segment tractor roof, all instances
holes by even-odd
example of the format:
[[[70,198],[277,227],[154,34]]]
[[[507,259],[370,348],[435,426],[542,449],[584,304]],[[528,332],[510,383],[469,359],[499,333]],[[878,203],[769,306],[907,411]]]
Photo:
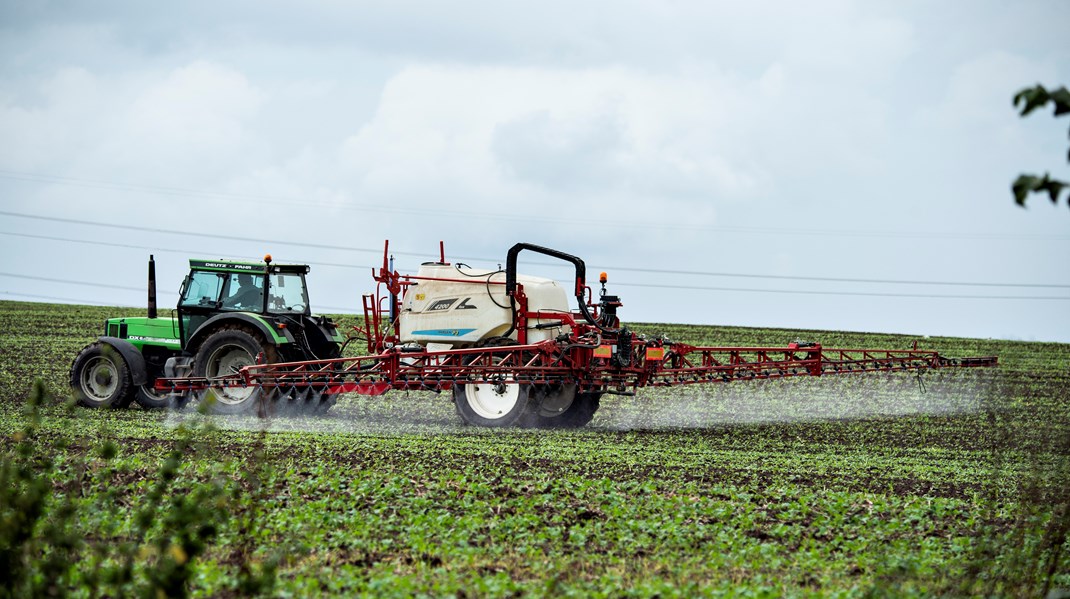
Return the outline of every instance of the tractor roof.
[[[205,270],[227,272],[248,272],[253,273],[264,272],[268,267],[273,272],[308,273],[309,265],[297,264],[284,264],[272,263],[260,262],[249,262],[224,259],[213,260],[197,259],[189,259],[191,270]]]

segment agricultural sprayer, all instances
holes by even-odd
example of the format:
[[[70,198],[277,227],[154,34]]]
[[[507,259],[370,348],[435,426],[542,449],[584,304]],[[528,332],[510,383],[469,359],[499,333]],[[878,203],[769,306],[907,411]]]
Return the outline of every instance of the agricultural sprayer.
[[[522,242],[508,250],[505,269],[485,270],[447,262],[441,243],[438,260],[424,263],[415,275],[402,275],[393,269],[387,242],[381,267],[372,273],[377,285],[375,293],[363,296],[364,325],[344,340],[330,319],[310,314],[304,277],[308,266],[259,263],[192,261],[174,317],[156,316],[153,269],[150,261],[150,315],[145,318],[108,319],[101,339],[84,349],[72,366],[71,383],[83,406],[121,406],[135,400],[147,407],[180,406],[194,397],[218,412],[324,411],[342,394],[382,395],[391,390],[448,392],[464,422],[483,426],[580,427],[591,421],[604,394],[633,394],[637,388],[853,373],[996,366],[997,357],[950,358],[914,347],[910,349],[831,349],[816,343],[794,342],[781,347],[697,347],[658,336],[637,335],[622,325],[617,314],[621,298],[607,293],[605,272],[600,275],[597,295],[587,283],[586,265],[578,256]],[[574,277],[567,288],[550,279],[517,274],[518,257],[525,250],[562,260],[574,266]],[[367,356],[344,357],[341,350],[354,339],[366,341]]]

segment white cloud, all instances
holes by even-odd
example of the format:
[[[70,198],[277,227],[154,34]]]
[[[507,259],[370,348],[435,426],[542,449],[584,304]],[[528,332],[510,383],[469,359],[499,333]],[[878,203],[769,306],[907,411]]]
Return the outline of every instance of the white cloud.
[[[443,65],[425,65],[407,69],[388,82],[375,117],[343,146],[343,162],[364,173],[366,183],[377,190],[401,193],[428,185],[428,181],[461,186],[466,192],[493,195],[504,190],[523,196],[526,190],[553,192],[650,195],[746,195],[755,179],[731,159],[730,142],[722,130],[728,120],[725,106],[738,102],[739,92],[716,81],[692,81],[682,77],[660,77],[626,69],[551,70],[536,68],[474,68]]]
[[[259,92],[253,88],[241,73],[209,62],[200,61],[177,69],[136,97],[128,108],[127,125],[131,137],[152,140],[161,145],[212,147],[217,146],[229,147],[241,142],[244,124],[254,119],[261,100]]]
[[[250,126],[256,119],[262,96],[239,71],[200,60],[172,71],[136,92],[124,108],[118,128],[102,149],[115,164],[148,169],[157,173],[168,169],[182,173],[211,171],[213,165],[249,167],[244,152],[256,152],[255,137]]]
[[[639,216],[650,202],[720,205],[786,192],[781,177],[831,172],[837,180],[864,177],[883,168],[882,150],[888,133],[886,102],[846,83],[820,85],[809,83],[805,67],[777,62],[748,79],[696,62],[678,72],[653,74],[629,68],[551,69],[532,67],[473,67],[437,64],[410,66],[386,84],[376,112],[358,133],[346,140],[339,155],[343,170],[356,174],[362,190],[378,198],[426,198],[445,188],[475,204],[492,205],[512,197],[567,207],[587,200],[612,198],[616,211]]]
[[[944,93],[937,109],[937,116],[947,127],[963,127],[998,126],[1002,123],[1016,122],[1011,104],[1012,95],[1019,89],[1041,82],[1047,82],[1055,76],[1055,69],[1004,51],[993,51],[975,57],[955,66],[948,79]]]
[[[162,183],[175,184],[182,179],[165,175],[170,172],[186,176],[222,167],[234,171],[236,166],[245,166],[245,153],[257,151],[250,126],[256,119],[262,96],[240,72],[202,60],[167,72],[136,72],[121,76],[96,74],[79,67],[63,68],[38,83],[35,94],[9,95],[0,109],[0,136],[9,141],[0,148],[0,160],[8,168],[25,171],[68,174],[109,179],[146,181],[163,176]],[[135,178],[121,173],[140,173]]]
[[[784,55],[789,62],[805,66],[815,72],[836,76],[850,75],[856,84],[890,78],[903,61],[918,49],[912,24],[901,18],[861,14],[855,3],[835,1],[797,4],[791,22],[782,23],[786,40]]]
[[[38,82],[33,93],[7,93],[0,111],[0,135],[5,141],[0,147],[0,161],[8,168],[19,170],[49,169],[61,161],[67,162],[80,152],[85,150],[88,139],[97,138],[104,132],[100,126],[112,115],[98,113],[102,85],[97,78],[83,68],[65,68]]]

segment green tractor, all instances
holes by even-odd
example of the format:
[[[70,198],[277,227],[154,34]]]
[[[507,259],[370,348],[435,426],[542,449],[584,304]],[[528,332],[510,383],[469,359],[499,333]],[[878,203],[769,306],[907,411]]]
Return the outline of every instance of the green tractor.
[[[331,319],[310,313],[305,276],[309,269],[307,265],[273,264],[269,254],[262,263],[190,259],[190,272],[182,284],[178,305],[170,317],[157,316],[155,293],[155,261],[150,255],[148,316],[106,319],[103,335],[80,351],[71,366],[70,381],[79,404],[89,407],[125,407],[133,401],[146,408],[178,407],[185,399],[155,391],[155,379],[193,376],[210,378],[227,376],[251,364],[339,358],[344,340]],[[208,392],[211,411],[232,414],[256,410],[262,391],[250,388],[222,388]],[[290,397],[287,403],[300,405],[315,413],[327,410],[335,400],[326,394],[306,397]]]

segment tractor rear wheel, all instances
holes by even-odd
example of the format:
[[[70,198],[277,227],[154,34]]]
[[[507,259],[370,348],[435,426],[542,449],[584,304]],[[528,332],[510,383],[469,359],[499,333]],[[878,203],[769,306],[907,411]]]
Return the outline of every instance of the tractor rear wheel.
[[[225,327],[209,335],[198,349],[194,362],[193,371],[194,376],[211,379],[220,379],[237,374],[242,368],[256,364],[258,355],[263,354],[264,363],[277,362],[277,354],[275,346],[264,342],[260,336],[243,328],[233,327]],[[214,387],[210,385],[204,399],[211,402],[209,408],[212,412],[222,414],[237,414],[255,411],[263,396],[263,389],[256,387]]]
[[[79,405],[94,408],[102,407],[119,408],[127,406],[132,398],[132,384],[129,368],[122,356],[112,346],[99,342],[94,342],[83,349],[74,360],[70,373],[70,383]]]
[[[133,397],[134,401],[145,409],[158,409],[174,407],[176,405],[176,401],[169,392],[165,392],[157,393],[154,387],[154,381],[150,381],[144,385],[139,386],[134,392]]]

